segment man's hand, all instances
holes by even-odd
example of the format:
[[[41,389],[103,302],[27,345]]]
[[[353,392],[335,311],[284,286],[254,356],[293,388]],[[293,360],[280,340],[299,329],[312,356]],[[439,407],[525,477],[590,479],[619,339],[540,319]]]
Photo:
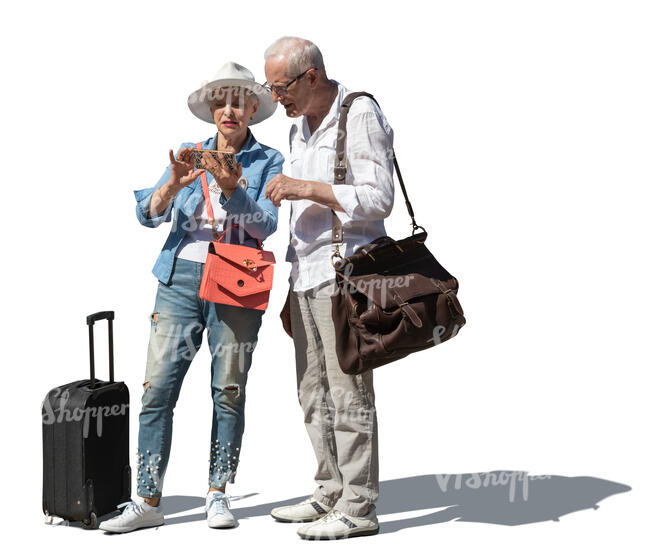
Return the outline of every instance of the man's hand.
[[[290,307],[291,286],[290,285],[287,295],[284,306],[281,311],[280,316],[283,327],[286,333],[293,339],[291,324]]]
[[[309,187],[310,183],[308,181],[291,178],[283,174],[277,174],[266,185],[265,197],[270,199],[274,205],[279,207],[282,199],[293,200],[304,199],[309,198]]]

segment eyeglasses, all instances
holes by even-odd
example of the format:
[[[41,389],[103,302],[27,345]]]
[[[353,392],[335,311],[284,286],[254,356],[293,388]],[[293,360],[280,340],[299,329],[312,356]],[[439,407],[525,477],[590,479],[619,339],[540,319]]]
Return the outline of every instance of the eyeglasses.
[[[312,69],[316,70],[319,68],[309,68],[303,72],[299,75],[287,83],[283,85],[272,85],[266,82],[262,85],[268,90],[274,92],[279,96],[284,96],[288,94],[288,89],[292,84],[305,75],[309,71]]]

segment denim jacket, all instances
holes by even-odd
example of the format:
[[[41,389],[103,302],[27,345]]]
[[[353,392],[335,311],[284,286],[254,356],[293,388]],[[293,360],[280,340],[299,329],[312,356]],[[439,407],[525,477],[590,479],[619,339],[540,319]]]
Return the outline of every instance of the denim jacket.
[[[242,163],[242,176],[248,179],[247,191],[238,185],[229,200],[221,193],[219,202],[228,215],[227,226],[229,221],[242,223],[248,235],[253,236],[245,241],[244,245],[257,246],[256,237],[261,242],[276,230],[278,209],[270,200],[265,198],[266,185],[270,179],[282,171],[284,158],[280,152],[258,142],[249,130],[242,149],[236,155],[236,161]],[[174,215],[171,231],[152,269],[153,274],[164,284],[169,283],[176,251],[194,222],[194,213],[203,194],[200,176],[189,185],[181,189],[163,213],[151,218],[147,217],[152,194],[167,182],[170,177],[171,164],[169,165],[158,182],[154,187],[134,191],[136,202],[136,215],[142,225],[153,228],[171,220],[173,211]],[[216,149],[217,134],[201,143],[203,149]],[[184,147],[195,148],[195,143],[182,143],[176,154]],[[212,175],[206,171],[208,182],[212,181]]]

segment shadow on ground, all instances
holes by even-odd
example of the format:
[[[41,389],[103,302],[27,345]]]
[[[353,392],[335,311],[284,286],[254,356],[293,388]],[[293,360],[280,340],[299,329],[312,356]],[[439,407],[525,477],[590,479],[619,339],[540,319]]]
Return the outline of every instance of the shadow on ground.
[[[519,525],[558,519],[564,515],[586,509],[597,509],[600,501],[613,495],[629,491],[630,486],[594,477],[530,476],[525,472],[501,470],[497,471],[462,474],[431,474],[380,481],[380,496],[377,506],[382,535],[404,529],[452,521],[474,522],[505,525]],[[204,497],[175,495],[163,497],[166,526],[204,520]],[[259,494],[254,493],[234,498],[233,513],[238,521],[261,516],[268,516],[273,507],[293,504],[305,499],[308,495],[245,507],[237,502]],[[422,511],[434,510],[415,517],[383,521],[382,515]],[[171,515],[199,508],[199,512],[181,516]]]

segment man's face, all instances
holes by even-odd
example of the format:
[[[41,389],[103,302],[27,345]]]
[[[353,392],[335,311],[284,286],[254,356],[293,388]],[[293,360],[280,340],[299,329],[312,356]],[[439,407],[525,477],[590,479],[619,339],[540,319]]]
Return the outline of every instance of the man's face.
[[[278,94],[274,89],[272,92],[273,101],[278,101],[285,109],[287,117],[295,118],[306,113],[311,97],[311,89],[309,77],[310,76],[306,75],[301,78],[293,82],[287,89],[285,94]],[[267,59],[265,65],[265,74],[267,83],[274,86],[284,86],[297,76],[287,75],[287,59],[282,56],[272,56]]]

